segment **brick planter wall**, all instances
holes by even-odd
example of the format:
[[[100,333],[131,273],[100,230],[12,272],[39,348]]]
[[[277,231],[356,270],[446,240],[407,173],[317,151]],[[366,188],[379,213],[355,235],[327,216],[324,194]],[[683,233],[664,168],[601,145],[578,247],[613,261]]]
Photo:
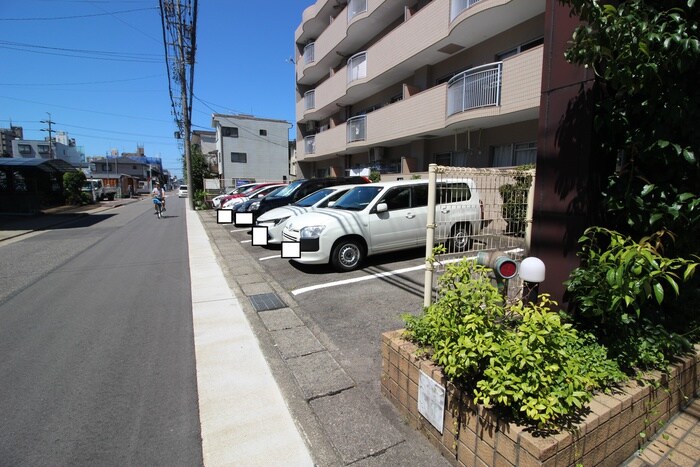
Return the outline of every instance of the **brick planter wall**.
[[[631,381],[615,394],[599,394],[589,403],[590,413],[578,426],[575,434],[567,432],[545,437],[535,435],[522,427],[500,421],[487,410],[474,404],[469,397],[460,393],[459,389],[447,381],[439,368],[429,360],[416,355],[417,346],[401,338],[403,329],[382,334],[382,369],[381,386],[382,392],[404,416],[410,425],[424,433],[432,443],[454,466],[559,466],[592,465],[617,466],[631,455],[691,398],[696,397],[700,381],[697,364],[700,359],[700,347],[696,346],[695,355],[684,358],[672,367],[668,375],[656,374],[660,382],[658,389]],[[421,371],[446,388],[445,410],[442,435],[418,411],[418,385]]]

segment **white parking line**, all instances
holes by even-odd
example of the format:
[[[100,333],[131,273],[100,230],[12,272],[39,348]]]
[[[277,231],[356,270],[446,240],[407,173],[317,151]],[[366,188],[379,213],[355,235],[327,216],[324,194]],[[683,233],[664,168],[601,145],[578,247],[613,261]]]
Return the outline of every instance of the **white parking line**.
[[[239,229],[235,230],[232,230],[229,232],[233,233],[240,232],[244,232],[249,230],[251,229]]]
[[[259,261],[264,261],[272,259],[281,258],[281,256],[279,255],[274,255],[272,256],[271,256],[259,258]]]
[[[248,239],[250,240],[244,240],[239,243],[243,243],[241,244],[245,243],[252,243],[252,239]]]
[[[420,264],[422,265],[410,267],[379,273],[359,277],[315,285],[292,290],[291,294],[295,296],[312,291],[332,287],[359,282],[411,272],[426,268],[424,264]],[[456,258],[441,261],[442,264],[454,263],[466,259],[474,260],[478,257],[476,255],[468,257]],[[521,247],[504,252],[507,253],[513,253],[522,251]]]

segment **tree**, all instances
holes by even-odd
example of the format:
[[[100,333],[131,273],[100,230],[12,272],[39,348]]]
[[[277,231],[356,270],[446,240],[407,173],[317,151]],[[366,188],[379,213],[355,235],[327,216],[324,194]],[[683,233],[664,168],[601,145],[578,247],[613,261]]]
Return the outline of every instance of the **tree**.
[[[191,147],[190,161],[191,177],[191,181],[192,187],[189,187],[189,192],[193,194],[204,189],[204,179],[216,176],[210,171],[208,163],[205,157],[202,153],[199,145],[193,144]],[[185,175],[187,170],[185,162],[183,157],[183,172]]]
[[[75,170],[77,171],[67,172],[63,174],[63,182],[66,199],[69,204],[78,205],[82,204],[84,200],[83,199],[82,187],[87,179],[85,174],[81,171]]]
[[[697,82],[700,71],[700,43],[698,39],[700,8],[695,0],[625,0],[619,1],[559,0],[583,21],[576,30],[566,55],[567,61],[594,69],[600,99],[595,110],[594,130],[603,155],[618,160],[616,173],[611,174],[607,191],[603,194],[608,213],[605,222],[611,227],[638,239],[653,232],[666,230],[675,233],[676,242],[667,244],[668,251],[681,255],[698,254],[700,247],[696,240],[700,235],[700,167],[697,157],[700,146],[700,133],[696,127],[700,117],[700,87]]]

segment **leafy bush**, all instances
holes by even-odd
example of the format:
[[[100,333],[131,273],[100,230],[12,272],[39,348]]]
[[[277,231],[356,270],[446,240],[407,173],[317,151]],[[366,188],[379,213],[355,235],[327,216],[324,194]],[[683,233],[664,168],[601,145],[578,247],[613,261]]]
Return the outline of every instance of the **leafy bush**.
[[[525,172],[525,168],[522,168],[523,172],[521,174],[514,176],[515,184],[504,184],[499,187],[499,192],[503,202],[501,210],[504,219],[507,223],[507,232],[515,236],[521,237],[525,236],[528,193],[533,179],[532,175]]]
[[[432,352],[432,359],[441,367],[448,378],[471,392],[477,402],[500,409],[522,422],[533,424],[540,428],[551,428],[562,424],[591,398],[592,392],[624,379],[624,375],[615,363],[607,358],[606,350],[595,342],[591,335],[580,334],[569,324],[563,323],[559,315],[550,309],[555,303],[545,295],[536,303],[506,307],[501,295],[489,276],[491,270],[466,259],[448,267],[440,279],[439,296],[419,317],[405,316],[407,338]]]
[[[206,199],[206,192],[203,190],[198,190],[194,192],[194,206],[196,210],[202,210],[211,209],[211,206],[207,204]]]
[[[66,202],[73,205],[87,204],[89,201],[87,196],[82,193],[82,188],[84,183],[87,179],[86,175],[81,171],[75,170],[77,171],[67,172],[63,174],[63,182]]]
[[[573,316],[583,326],[593,331],[602,343],[609,346],[612,355],[627,369],[639,368],[644,369],[665,367],[670,357],[690,347],[689,340],[671,331],[675,327],[684,328],[688,323],[673,320],[673,301],[681,295],[681,284],[690,281],[699,263],[681,258],[665,258],[660,251],[663,239],[669,232],[658,232],[637,242],[617,232],[599,227],[591,227],[579,238],[581,266],[572,272],[569,280],[565,283],[574,309]]]
[[[381,175],[379,171],[374,169],[373,168],[370,172],[369,177],[367,178],[369,178],[371,182],[377,182],[381,181]]]

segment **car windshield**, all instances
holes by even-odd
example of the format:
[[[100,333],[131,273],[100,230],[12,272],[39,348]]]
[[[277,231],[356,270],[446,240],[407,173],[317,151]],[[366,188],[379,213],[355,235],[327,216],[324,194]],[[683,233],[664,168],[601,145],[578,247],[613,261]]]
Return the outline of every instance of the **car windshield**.
[[[179,190],[187,190],[187,186],[183,185],[182,184],[179,188],[181,189]]]
[[[295,192],[298,187],[305,181],[303,180],[298,180],[291,183],[278,192],[273,195],[276,197],[283,197],[288,196]]]
[[[270,196],[275,196],[285,188],[287,187],[285,186],[281,187],[279,187],[267,194],[265,197]]]
[[[322,200],[334,192],[335,190],[331,188],[324,188],[312,193],[298,201],[292,204],[295,206],[304,207],[310,207]]]
[[[372,186],[359,186],[352,189],[336,201],[336,203],[330,208],[335,209],[339,209],[359,211],[365,208],[376,196],[382,189],[382,187]]]

